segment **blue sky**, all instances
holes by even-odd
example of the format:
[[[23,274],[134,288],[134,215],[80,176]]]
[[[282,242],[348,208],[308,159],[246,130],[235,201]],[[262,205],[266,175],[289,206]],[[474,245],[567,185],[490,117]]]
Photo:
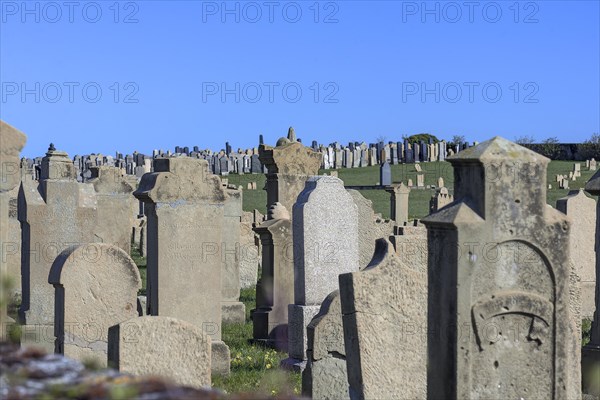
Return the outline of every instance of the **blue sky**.
[[[235,149],[256,146],[260,132],[271,145],[292,126],[307,145],[314,139],[322,143],[357,141],[373,142],[380,136],[399,141],[403,135],[426,132],[448,139],[457,134],[481,141],[498,134],[510,139],[527,134],[539,140],[554,136],[565,142],[581,142],[600,130],[600,10],[598,1],[481,2],[363,1],[314,2],[240,2],[166,1],[27,2],[2,0],[1,5],[0,53],[0,117],[28,135],[24,156],[42,155],[51,141],[71,155],[98,152],[105,154],[140,152],[194,145],[219,151],[227,139]]]

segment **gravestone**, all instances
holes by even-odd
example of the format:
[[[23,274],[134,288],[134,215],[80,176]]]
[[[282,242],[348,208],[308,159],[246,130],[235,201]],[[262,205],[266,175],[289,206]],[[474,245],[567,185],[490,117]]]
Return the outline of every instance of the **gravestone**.
[[[298,142],[295,142],[275,147],[263,145],[259,149],[261,163],[266,166],[267,170],[265,187],[267,192],[267,208],[276,202],[281,203],[287,210],[291,210],[299,194],[303,189],[305,183],[309,176],[317,175],[321,162],[321,157],[320,153],[314,151]]]
[[[139,270],[127,253],[119,247],[100,243],[92,243],[65,250],[55,260],[49,273],[48,282],[55,287],[55,303],[54,323],[56,340],[55,345],[55,352],[80,361],[93,361],[101,366],[106,366],[108,334],[109,327],[137,316],[137,292],[142,287]]]
[[[0,119],[0,226],[0,247],[3,255],[6,250],[9,233],[9,192],[18,186],[20,180],[19,159],[20,152],[25,144],[26,140],[26,136],[21,132]],[[2,280],[2,291],[0,294],[0,340],[4,340],[8,324],[13,322],[7,315],[6,307],[9,300],[8,296],[7,273],[6,258],[4,256],[0,258],[0,276]]]
[[[224,217],[224,205],[227,199],[227,195],[219,177],[208,172],[208,163],[204,160],[185,158],[156,158],[154,162],[154,173],[145,175],[134,195],[145,203],[148,239],[147,271],[148,281],[147,297],[149,314],[177,318],[194,324],[211,338],[212,348],[212,367],[214,373],[229,374],[229,348],[221,339],[221,305],[222,245]]]
[[[255,288],[258,280],[258,270],[261,263],[260,250],[260,243],[259,238],[253,230],[254,223],[258,224],[262,221],[255,221],[253,212],[243,212],[240,229],[240,279],[240,288],[244,289],[249,288]]]
[[[130,253],[131,249],[131,228],[134,224],[134,210],[139,208],[138,200],[132,194],[135,189],[135,185],[122,175],[121,171],[118,167],[101,166],[99,167],[91,167],[91,179],[87,182],[92,185],[96,193],[98,212],[98,223],[94,229],[95,241],[120,246],[125,252]]]
[[[339,282],[350,398],[395,398],[401,393],[403,398],[425,398],[427,394],[427,336],[424,330],[427,318],[427,274],[423,267],[410,262],[404,263],[397,257],[389,241],[380,238],[377,242],[375,255],[370,265],[362,271],[340,275]]]
[[[372,206],[372,201],[366,198],[357,190],[347,190],[352,197],[357,206],[358,220],[359,268],[363,268],[368,265],[372,258],[375,250],[375,243],[378,238],[386,237],[390,236],[393,232],[394,221],[384,221],[376,216]]]
[[[417,174],[417,187],[421,188],[424,187],[425,187],[424,180],[424,174]]]
[[[388,186],[392,184],[391,168],[390,164],[386,161],[381,165],[380,170],[380,185],[383,186]]]
[[[390,194],[391,219],[395,221],[397,225],[401,226],[408,222],[408,204],[410,191],[410,187],[406,186],[402,183],[396,184],[385,190]],[[408,184],[411,185],[410,179]]]
[[[256,288],[256,309],[252,311],[253,329],[253,337],[256,342],[263,343],[282,351],[288,351],[288,305],[294,303],[294,267],[292,233],[291,219],[288,210],[280,203],[275,203],[268,209],[268,219],[258,226],[254,230],[260,237],[262,248],[262,264],[261,275]]]
[[[454,168],[455,196],[456,202],[423,220],[428,230],[429,264],[429,288],[428,331],[436,333],[428,335],[428,365],[436,366],[428,369],[428,398],[581,398],[580,379],[578,372],[576,326],[572,323],[570,306],[569,225],[568,218],[558,211],[546,206],[546,172],[549,159],[498,136],[474,147],[467,148],[448,160]]]
[[[327,295],[337,288],[337,278],[339,274],[358,270],[358,218],[357,207],[352,198],[345,189],[342,180],[328,176],[314,176],[307,181],[305,189],[301,192],[293,209],[294,273],[294,304],[290,304],[288,310],[289,324],[288,328],[290,361],[286,363],[301,367],[306,357],[306,327],[319,310],[320,305]]]
[[[589,166],[589,170],[591,171],[595,171],[597,168],[597,163],[595,159],[593,157],[590,161]]]
[[[221,276],[222,282],[222,321],[225,323],[244,323],[246,316],[244,303],[239,301],[240,293],[240,284],[241,226],[243,194],[242,190],[230,189],[226,189],[228,195],[224,207],[224,222],[223,226],[221,247],[222,261],[222,272]]]
[[[600,276],[600,201],[596,201],[596,220],[595,243],[596,256],[595,259],[596,285],[595,292],[595,311],[591,328],[589,343],[582,349],[582,384],[584,393],[599,397],[600,395],[600,383],[598,380],[598,374],[600,370],[600,285],[597,278]],[[600,196],[600,172],[596,172],[590,180],[585,184],[585,190],[594,196]]]
[[[166,377],[171,379],[177,384],[198,388],[211,386],[211,353],[212,349],[210,336],[197,326],[184,321],[169,317],[146,316],[132,319],[111,327],[108,334],[108,365],[122,372],[138,376],[150,375]]]
[[[99,241],[94,232],[98,227],[96,194],[92,185],[78,183],[74,166],[66,153],[56,150],[52,144],[42,161],[40,181],[22,181],[18,202],[18,216],[22,229],[22,261],[21,266],[22,288],[22,303],[18,313],[23,324],[36,327],[23,329],[28,334],[24,339],[48,350],[53,349],[53,335],[38,337],[36,332],[53,332],[54,316],[54,288],[47,281],[53,261],[62,251],[80,244],[90,243]]]
[[[444,187],[444,181],[443,177],[439,177],[437,183],[437,187],[439,188]]]
[[[453,197],[448,191],[447,187],[439,187],[435,192],[430,200],[430,205],[429,212],[432,213],[437,211],[449,204],[453,201]]]
[[[302,374],[302,393],[309,398],[338,400],[339,399],[349,399],[346,363],[346,351],[344,345],[344,333],[339,292],[337,289],[325,298],[318,313],[312,320],[307,328],[308,343],[307,348],[307,367]]]
[[[570,254],[571,264],[576,266],[578,274],[581,280],[581,288],[582,308],[581,313],[583,318],[592,319],[595,309],[595,299],[596,277],[595,262],[596,256],[595,252],[596,206],[596,202],[592,199],[586,196],[583,189],[570,191],[566,197],[557,200],[556,209],[571,217]]]

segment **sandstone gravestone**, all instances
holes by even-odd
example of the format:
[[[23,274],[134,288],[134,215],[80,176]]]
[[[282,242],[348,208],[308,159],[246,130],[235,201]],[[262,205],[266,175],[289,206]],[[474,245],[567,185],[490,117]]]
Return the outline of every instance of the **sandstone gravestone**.
[[[211,339],[197,326],[175,318],[154,316],[146,316],[132,319],[121,323],[110,328],[108,336],[108,362],[109,366],[123,372],[139,376],[148,375],[160,376],[172,379],[175,383],[198,388],[211,386]]]
[[[390,242],[379,238],[373,262],[363,271],[340,275],[339,280],[350,398],[395,398],[400,392],[403,398],[425,398],[427,393],[426,367],[427,343],[427,336],[424,331],[427,317],[427,275],[423,267],[409,262],[404,263],[396,256]]]
[[[137,293],[141,286],[141,280],[138,268],[126,252],[118,247],[106,244],[92,243],[65,250],[55,260],[50,271],[48,281],[55,289],[55,307],[54,322],[56,339],[55,352],[81,361],[94,360],[99,366],[106,366],[108,331],[110,327],[137,316]]]
[[[222,261],[222,321],[225,323],[244,323],[246,315],[244,304],[239,301],[240,293],[240,262],[241,248],[240,244],[242,208],[242,201],[243,191],[234,189],[227,189],[227,199],[224,206],[224,220],[221,245]]]
[[[65,152],[57,151],[52,144],[42,161],[39,185],[32,181],[23,181],[19,192],[18,209],[18,216],[22,229],[22,261],[21,265],[22,287],[22,302],[19,313],[22,324],[30,325],[36,329],[23,328],[26,334],[38,331],[51,332],[54,321],[54,288],[48,282],[48,277],[52,264],[57,256],[64,250],[81,244],[98,242],[94,232],[98,224],[96,194],[92,185],[77,183],[74,165]],[[37,338],[35,333],[24,335],[27,342],[34,340],[36,345],[49,349],[53,349],[53,335]]]
[[[19,160],[19,155],[21,150],[25,144],[27,138],[24,134],[0,119],[0,247],[2,255],[6,251],[9,234],[9,199],[8,192],[15,188],[18,184],[20,179]],[[0,259],[0,277],[3,281],[0,285],[0,340],[4,339],[7,324],[12,321],[7,317],[6,308],[9,298],[6,258],[3,255]]]
[[[339,291],[337,289],[325,298],[318,313],[307,327],[308,342],[307,349],[307,366],[302,375],[302,391],[305,396],[315,399],[329,399],[333,400],[349,398],[344,339],[344,334]]]
[[[293,248],[291,224],[289,212],[278,202],[269,207],[268,220],[256,227],[255,231],[259,234],[262,246],[262,265],[261,276],[256,287],[256,309],[252,311],[253,329],[253,337],[255,341],[267,344],[283,351],[288,351],[288,305],[294,303],[294,271]]]
[[[221,339],[221,287],[222,251],[221,247],[224,218],[224,206],[227,196],[218,176],[208,173],[208,161],[183,157],[179,158],[158,158],[154,160],[154,172],[143,177],[134,195],[144,202],[147,217],[148,249],[147,272],[147,297],[149,314],[177,318],[194,324],[211,338],[213,372],[224,374],[229,372],[229,349]]]
[[[570,191],[566,197],[557,200],[556,209],[571,217],[570,253],[571,263],[577,267],[577,273],[581,279],[582,317],[592,320],[595,308],[595,291],[596,285],[595,256],[596,202],[592,199],[587,197],[582,189]]]
[[[433,195],[430,201],[430,214],[437,211],[449,204],[453,201],[453,197],[448,191],[447,187],[439,187]]]
[[[294,272],[294,304],[290,305],[288,310],[289,322],[289,354],[291,359],[306,360],[306,328],[311,319],[317,314],[321,303],[327,295],[337,288],[337,278],[339,274],[358,270],[358,242],[357,207],[352,198],[345,189],[342,180],[327,176],[316,176],[309,179],[304,190],[300,194],[293,210]]]
[[[572,323],[570,308],[569,223],[565,215],[546,206],[546,171],[549,159],[498,136],[474,147],[467,148],[448,160],[454,168],[455,203],[426,218],[429,246],[429,286],[428,331],[437,333],[428,335],[428,365],[436,367],[428,369],[428,398],[532,398],[561,399],[581,397],[580,378],[577,372],[575,355],[577,351],[576,328]]]
[[[120,246],[125,252],[130,253],[131,249],[131,228],[134,223],[134,211],[138,206],[138,202],[132,194],[135,189],[134,185],[123,176],[120,168],[107,166],[91,167],[92,179],[87,182],[93,186],[96,193],[98,215],[97,219],[98,223],[94,229],[95,241]]]
[[[358,218],[359,268],[363,268],[367,266],[373,257],[375,249],[375,243],[378,238],[384,238],[390,236],[394,230],[394,221],[386,221],[381,219],[376,216],[372,207],[372,201],[365,198],[358,190],[347,190],[350,194],[357,206]]]
[[[386,190],[390,195],[391,219],[395,221],[397,225],[401,226],[408,222],[408,204],[410,191],[410,187],[405,186],[402,182],[399,184],[395,184]],[[409,183],[410,186],[410,180]]]

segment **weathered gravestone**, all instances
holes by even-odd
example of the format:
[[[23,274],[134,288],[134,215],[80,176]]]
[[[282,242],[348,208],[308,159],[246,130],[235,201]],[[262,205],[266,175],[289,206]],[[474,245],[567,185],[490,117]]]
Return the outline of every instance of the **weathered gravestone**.
[[[388,186],[392,184],[391,168],[390,164],[386,161],[381,165],[380,170],[380,185],[383,186]]]
[[[577,268],[577,273],[581,279],[582,317],[592,320],[595,308],[595,293],[596,283],[595,256],[596,202],[592,199],[587,197],[582,189],[570,191],[566,197],[557,200],[556,208],[571,218],[570,252],[571,264]]]
[[[56,340],[55,345],[55,352],[82,361],[94,361],[101,366],[106,366],[108,334],[109,327],[137,316],[137,294],[142,285],[139,270],[128,254],[119,247],[100,243],[92,243],[65,250],[55,260],[50,271],[48,281],[55,288],[55,300],[54,323]]]
[[[340,275],[339,280],[350,398],[356,399],[373,398],[393,398],[402,393],[402,398],[426,398],[426,371],[427,337],[423,332],[426,321],[427,293],[427,275],[423,266],[410,261],[405,263],[397,257],[389,241],[385,239],[378,239],[376,247],[376,251],[371,264],[359,272]]]
[[[253,329],[253,337],[255,341],[267,344],[283,351],[288,351],[288,305],[294,302],[294,267],[292,234],[290,217],[289,213],[281,203],[275,203],[269,208],[268,219],[253,230],[260,236],[262,248],[262,266],[261,275],[256,287],[256,309],[252,311]]]
[[[48,282],[48,277],[52,264],[57,256],[64,250],[82,244],[100,241],[94,233],[98,224],[96,194],[92,185],[77,183],[74,166],[66,153],[56,150],[52,144],[42,162],[39,185],[32,181],[23,181],[19,193],[18,216],[22,229],[22,261],[21,266],[22,288],[22,302],[19,312],[21,322],[29,326],[23,328],[23,341],[43,347],[49,350],[53,349],[54,336],[52,327],[54,322],[54,288]]]
[[[435,192],[430,200],[429,208],[430,214],[437,211],[449,204],[453,201],[453,195],[451,195],[446,187],[439,187]]]
[[[143,177],[134,195],[145,203],[148,239],[147,283],[148,310],[150,315],[168,316],[190,322],[198,327],[212,339],[212,367],[214,373],[229,374],[229,348],[221,339],[221,288],[222,260],[221,247],[224,219],[224,204],[227,199],[227,194],[218,176],[208,173],[208,161],[187,158],[158,158],[154,160],[154,172]]]
[[[289,355],[291,359],[285,364],[303,367],[303,362],[306,358],[306,327],[319,310],[320,305],[327,295],[337,288],[337,277],[343,273],[359,270],[358,231],[358,218],[357,207],[352,198],[345,189],[343,183],[340,179],[328,176],[315,176],[307,180],[305,188],[300,194],[293,210],[294,274],[294,304],[289,304],[288,315]]]
[[[26,141],[26,136],[15,128],[0,119],[0,255],[0,278],[2,281],[0,284],[0,341],[4,339],[9,322],[14,322],[7,317],[6,308],[9,298],[9,282],[7,276],[7,267],[4,255],[7,249],[9,233],[9,197],[8,193],[18,185],[20,180],[19,161],[20,152]]]
[[[596,202],[596,219],[595,244],[596,256],[595,260],[596,276],[595,301],[595,310],[591,330],[589,343],[582,349],[582,384],[584,393],[600,397],[600,294],[600,283],[598,279],[600,275],[600,201]],[[595,173],[591,179],[585,184],[585,190],[589,193],[595,196],[600,196],[600,171]]]
[[[17,208],[19,187],[17,186],[10,191],[3,194],[7,196],[9,205],[8,208],[8,222],[7,237],[2,246],[3,261],[5,264],[6,275],[2,279],[7,278],[10,285],[7,294],[12,302],[21,296],[21,227],[18,218]]]
[[[260,250],[259,248],[260,244],[258,236],[253,230],[253,226],[263,221],[254,221],[254,213],[250,212],[243,212],[241,221],[240,232],[240,245],[241,249],[240,254],[240,288],[254,288],[258,280],[258,269],[261,263]]]
[[[121,168],[104,166],[91,167],[91,178],[87,183],[93,185],[96,194],[98,213],[97,219],[98,223],[94,229],[95,241],[120,246],[125,252],[130,253],[131,249],[131,228],[134,223],[135,210],[139,208],[138,201],[132,194],[135,189],[135,185],[122,175]]]
[[[408,204],[410,191],[410,187],[402,183],[396,184],[385,190],[390,194],[391,219],[395,221],[396,225],[401,226],[408,222]]]
[[[549,159],[498,136],[474,147],[467,148],[448,160],[454,168],[455,203],[426,218],[429,247],[429,286],[428,331],[437,333],[428,335],[428,365],[436,367],[428,369],[428,398],[539,398],[552,399],[581,398],[581,393],[576,356],[577,352],[576,327],[572,322],[570,307],[569,222],[563,214],[546,206],[546,171]]]
[[[346,350],[344,346],[344,334],[339,291],[337,289],[325,298],[318,313],[312,320],[307,328],[308,343],[307,348],[307,367],[302,374],[302,394],[310,398],[317,399],[327,399],[336,400],[349,398],[346,362]]]
[[[369,264],[373,256],[375,249],[375,243],[378,238],[384,238],[389,236],[393,233],[394,221],[384,220],[376,216],[372,206],[372,201],[365,198],[358,190],[347,190],[350,194],[357,206],[358,218],[358,235],[359,257],[359,267],[363,267]]]
[[[211,339],[201,328],[184,321],[168,317],[146,316],[132,319],[111,327],[108,334],[108,365],[122,372],[140,376],[147,375],[154,375],[169,378],[178,384],[198,388],[211,386]]]
[[[239,301],[240,293],[240,266],[241,248],[240,243],[242,208],[242,199],[243,191],[235,189],[226,189],[228,195],[224,207],[224,219],[221,248],[222,258],[222,321],[225,323],[244,323],[246,314],[244,304]]]

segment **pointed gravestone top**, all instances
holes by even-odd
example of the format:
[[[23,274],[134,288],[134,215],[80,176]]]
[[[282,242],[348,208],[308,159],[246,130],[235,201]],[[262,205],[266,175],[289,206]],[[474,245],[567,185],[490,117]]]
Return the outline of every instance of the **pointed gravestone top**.
[[[542,155],[517,144],[499,136],[498,136],[472,147],[467,148],[452,156],[446,159],[453,164],[459,164],[463,161],[478,161],[482,162],[498,160],[506,160],[521,161],[525,160],[529,162],[542,162],[547,164],[550,160]]]
[[[291,142],[295,142],[297,141],[295,132],[293,127],[290,127],[288,131],[287,139]]]
[[[586,184],[585,186],[585,190],[589,193],[596,196],[600,195],[600,170],[598,170]]]

